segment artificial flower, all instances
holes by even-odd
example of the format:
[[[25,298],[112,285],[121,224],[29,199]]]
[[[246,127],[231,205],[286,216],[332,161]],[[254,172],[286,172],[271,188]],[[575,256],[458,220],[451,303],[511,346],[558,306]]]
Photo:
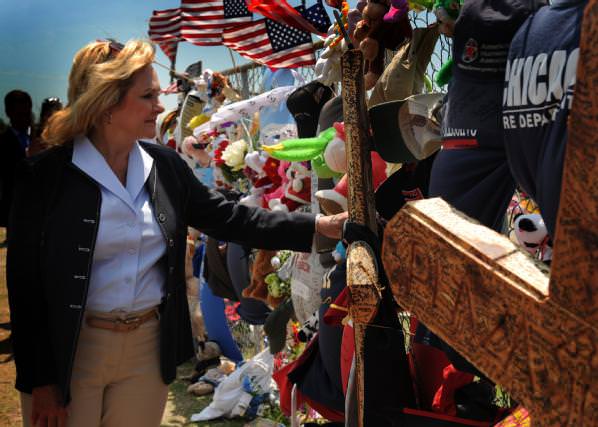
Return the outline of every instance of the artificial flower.
[[[233,171],[237,171],[242,170],[245,166],[245,156],[247,152],[248,148],[247,143],[243,140],[238,140],[227,145],[223,152],[221,157],[225,164],[230,167]]]

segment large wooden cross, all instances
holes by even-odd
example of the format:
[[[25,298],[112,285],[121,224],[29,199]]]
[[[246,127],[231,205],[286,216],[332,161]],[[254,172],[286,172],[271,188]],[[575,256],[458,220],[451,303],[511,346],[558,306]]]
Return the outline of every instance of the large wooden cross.
[[[598,0],[591,0],[585,10],[575,93],[569,126],[569,133],[551,276],[506,238],[470,220],[439,199],[430,199],[407,204],[387,227],[384,241],[383,260],[396,300],[491,379],[505,388],[531,412],[533,426],[598,426],[598,47]]]

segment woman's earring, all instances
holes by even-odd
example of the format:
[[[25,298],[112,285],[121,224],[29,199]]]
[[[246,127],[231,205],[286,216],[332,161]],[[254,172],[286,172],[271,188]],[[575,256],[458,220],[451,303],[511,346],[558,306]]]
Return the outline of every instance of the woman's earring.
[[[107,119],[107,123],[109,126],[112,122],[112,113],[108,113]]]

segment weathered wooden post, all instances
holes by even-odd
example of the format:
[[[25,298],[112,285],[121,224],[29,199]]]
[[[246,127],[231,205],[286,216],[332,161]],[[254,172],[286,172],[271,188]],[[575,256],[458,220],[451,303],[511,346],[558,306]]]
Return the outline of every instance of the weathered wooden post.
[[[367,120],[363,74],[364,59],[361,50],[350,49],[343,54],[341,61],[342,71],[342,90],[344,125],[346,134],[349,220],[367,226],[376,234],[375,207],[370,152],[369,125]],[[366,325],[371,322],[376,313],[380,298],[377,282],[378,278],[375,258],[371,249],[363,242],[355,242],[349,246],[347,256],[347,282],[351,298],[349,310],[353,322],[355,342],[355,351],[356,383],[358,403],[358,422],[360,427],[364,425],[364,415],[363,411],[365,398],[364,381],[364,341]]]
[[[439,199],[430,199],[407,204],[388,225],[384,240],[383,260],[396,300],[495,382],[504,387],[531,412],[533,426],[598,426],[598,47],[598,0],[591,0],[586,8],[582,25],[580,54],[570,127],[551,275],[506,238],[470,220]]]

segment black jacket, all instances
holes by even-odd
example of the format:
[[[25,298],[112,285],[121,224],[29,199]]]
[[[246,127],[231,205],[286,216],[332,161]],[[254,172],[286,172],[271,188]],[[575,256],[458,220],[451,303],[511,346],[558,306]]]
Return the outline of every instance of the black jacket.
[[[66,403],[70,400],[69,386],[73,362],[85,306],[94,248],[100,217],[101,194],[97,183],[72,163],[72,144],[66,144],[25,160],[19,168],[8,231],[7,276],[12,328],[12,339],[17,370],[16,389],[30,394],[33,387],[58,383]],[[185,254],[187,226],[195,227],[218,239],[244,243],[257,248],[273,249],[284,248],[309,252],[315,225],[313,215],[274,213],[229,202],[200,183],[174,150],[156,145],[142,143],[143,148],[154,158],[154,165],[146,184],[155,213],[167,244],[165,296],[161,305],[160,359],[162,378],[168,384],[175,378],[177,365],[189,359],[193,352],[185,285]]]
[[[12,202],[12,197],[14,185],[14,176],[17,165],[25,156],[25,150],[23,149],[19,140],[10,127],[7,127],[4,132],[0,134],[0,226],[7,227],[9,210]]]

